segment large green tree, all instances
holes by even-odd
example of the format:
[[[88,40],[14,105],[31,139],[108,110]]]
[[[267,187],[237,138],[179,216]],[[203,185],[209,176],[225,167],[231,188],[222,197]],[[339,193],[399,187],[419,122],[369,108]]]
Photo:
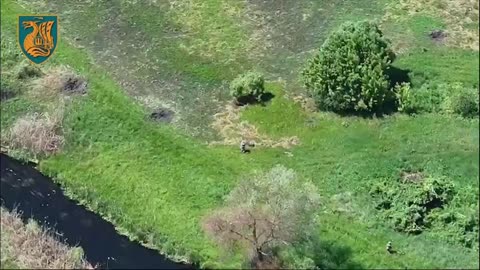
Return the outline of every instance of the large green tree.
[[[353,23],[346,23],[331,34],[314,57],[308,61],[306,68],[302,72],[303,82],[315,100],[321,110],[340,112],[374,112],[384,109],[385,105],[395,97],[391,88],[387,71],[395,57],[390,47],[388,40],[384,38],[381,31],[375,23],[367,21]]]

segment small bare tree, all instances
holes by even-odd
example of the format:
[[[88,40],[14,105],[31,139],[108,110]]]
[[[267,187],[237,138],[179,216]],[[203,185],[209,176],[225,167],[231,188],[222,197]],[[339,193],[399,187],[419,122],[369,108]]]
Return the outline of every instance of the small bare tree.
[[[226,207],[216,211],[207,217],[204,222],[204,228],[208,234],[214,238],[218,243],[231,247],[239,245],[249,252],[253,262],[257,262],[257,266],[273,258],[269,252],[272,247],[284,244],[289,244],[300,238],[312,229],[316,222],[316,214],[319,203],[319,196],[314,185],[309,182],[302,182],[298,180],[294,171],[278,165],[266,174],[254,176],[251,181],[243,181],[227,196]]]

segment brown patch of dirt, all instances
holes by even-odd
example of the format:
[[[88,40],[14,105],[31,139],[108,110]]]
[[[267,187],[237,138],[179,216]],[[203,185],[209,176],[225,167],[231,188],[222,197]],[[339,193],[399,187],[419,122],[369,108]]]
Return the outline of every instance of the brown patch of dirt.
[[[284,137],[276,139],[271,138],[265,134],[261,134],[255,126],[247,122],[240,119],[241,111],[246,107],[238,107],[231,104],[227,104],[223,112],[218,113],[214,115],[214,119],[212,126],[224,140],[210,142],[210,145],[238,145],[243,140],[253,143],[257,146],[264,147],[281,147],[287,149],[299,144],[299,139],[297,136],[289,137]]]
[[[431,32],[430,31],[429,35],[432,40],[439,43],[443,43],[444,41],[447,37],[447,33],[443,30],[435,30]]]
[[[402,182],[407,183],[420,183],[424,180],[425,176],[422,172],[412,172],[405,171],[401,172],[401,178]]]
[[[163,122],[170,123],[173,119],[175,113],[173,111],[163,108],[159,108],[150,114],[150,119],[151,119],[158,122]]]
[[[67,78],[63,86],[63,91],[67,93],[84,94],[86,94],[87,90],[87,84],[86,80],[80,77],[74,76]]]
[[[73,71],[69,68],[65,66],[59,66],[57,67],[51,68],[45,72],[45,75],[39,78],[35,79],[32,83],[32,87],[30,93],[35,98],[42,100],[53,100],[58,99],[61,95],[80,94],[82,95],[87,93],[87,83],[86,79],[78,75]]]

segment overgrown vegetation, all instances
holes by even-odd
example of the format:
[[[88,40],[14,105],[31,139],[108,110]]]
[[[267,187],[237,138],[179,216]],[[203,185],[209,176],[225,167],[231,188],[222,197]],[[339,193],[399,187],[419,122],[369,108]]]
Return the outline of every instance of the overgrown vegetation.
[[[60,241],[53,232],[41,227],[34,220],[29,220],[27,224],[23,223],[19,215],[16,211],[10,212],[1,206],[0,210],[1,218],[1,269],[12,269],[12,267],[20,269],[94,269],[84,258],[83,251],[80,247],[70,247]]]
[[[399,110],[406,113],[436,113],[457,114],[466,117],[478,117],[479,97],[478,89],[471,87],[467,87],[460,83],[451,83],[433,84],[425,83],[420,87],[412,90],[409,85],[404,84],[395,88],[397,94],[399,105]]]
[[[376,208],[380,211],[382,217],[396,230],[411,234],[419,234],[426,230],[430,230],[445,231],[444,235],[454,235],[450,241],[456,241],[461,243],[468,247],[478,249],[479,226],[478,219],[478,212],[470,211],[466,215],[455,211],[448,205],[457,197],[464,197],[466,194],[458,192],[453,182],[445,177],[424,176],[421,172],[414,172],[412,173],[404,173],[400,181],[384,181],[373,186],[371,193],[377,200],[377,204]]]
[[[8,132],[6,141],[10,147],[28,152],[35,156],[40,155],[46,155],[58,152],[64,143],[64,139],[62,129],[62,124],[64,111],[64,107],[60,107],[52,114],[47,113],[41,114],[29,114],[18,119],[15,122]]]
[[[237,245],[246,250],[249,255],[251,266],[260,269],[279,267],[277,255],[272,252],[275,248],[296,243],[300,240],[304,239],[314,231],[320,199],[315,186],[308,182],[301,183],[293,171],[282,166],[276,166],[264,175],[258,175],[249,181],[244,181],[231,191],[227,199],[225,208],[218,210],[206,218],[204,225],[205,230],[220,244],[231,248]]]
[[[383,111],[385,106],[393,100],[394,96],[388,76],[386,72],[389,68],[395,57],[388,40],[384,38],[382,32],[375,23],[366,21],[355,23],[346,23],[330,35],[318,52],[308,63],[307,67],[302,72],[304,84],[316,101],[320,109],[338,112],[374,112]]]
[[[257,72],[249,72],[244,74],[240,75],[231,82],[230,87],[230,91],[231,95],[235,98],[237,104],[243,104],[262,101],[262,96],[265,94],[264,79],[263,75]]]

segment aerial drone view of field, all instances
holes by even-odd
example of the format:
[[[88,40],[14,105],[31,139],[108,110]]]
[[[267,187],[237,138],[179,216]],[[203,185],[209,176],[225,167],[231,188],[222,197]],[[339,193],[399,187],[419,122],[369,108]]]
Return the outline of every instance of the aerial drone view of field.
[[[120,236],[174,262],[199,268],[268,268],[339,269],[446,268],[479,269],[479,3],[473,0],[162,0],[57,0],[6,0],[1,2],[1,141],[2,156],[30,163],[62,188],[67,197],[110,224]],[[9,201],[22,205],[22,198],[11,196],[9,172],[2,168],[2,209],[1,268],[75,268],[108,267],[100,257],[91,252],[86,240],[65,244],[59,228],[11,208]],[[54,52],[45,63],[33,64],[23,54],[17,31],[25,30],[17,15],[53,14],[58,16],[58,41]],[[140,258],[127,266],[142,268]],[[39,242],[38,248],[25,248],[26,243]],[[22,235],[23,243],[11,235]]]

